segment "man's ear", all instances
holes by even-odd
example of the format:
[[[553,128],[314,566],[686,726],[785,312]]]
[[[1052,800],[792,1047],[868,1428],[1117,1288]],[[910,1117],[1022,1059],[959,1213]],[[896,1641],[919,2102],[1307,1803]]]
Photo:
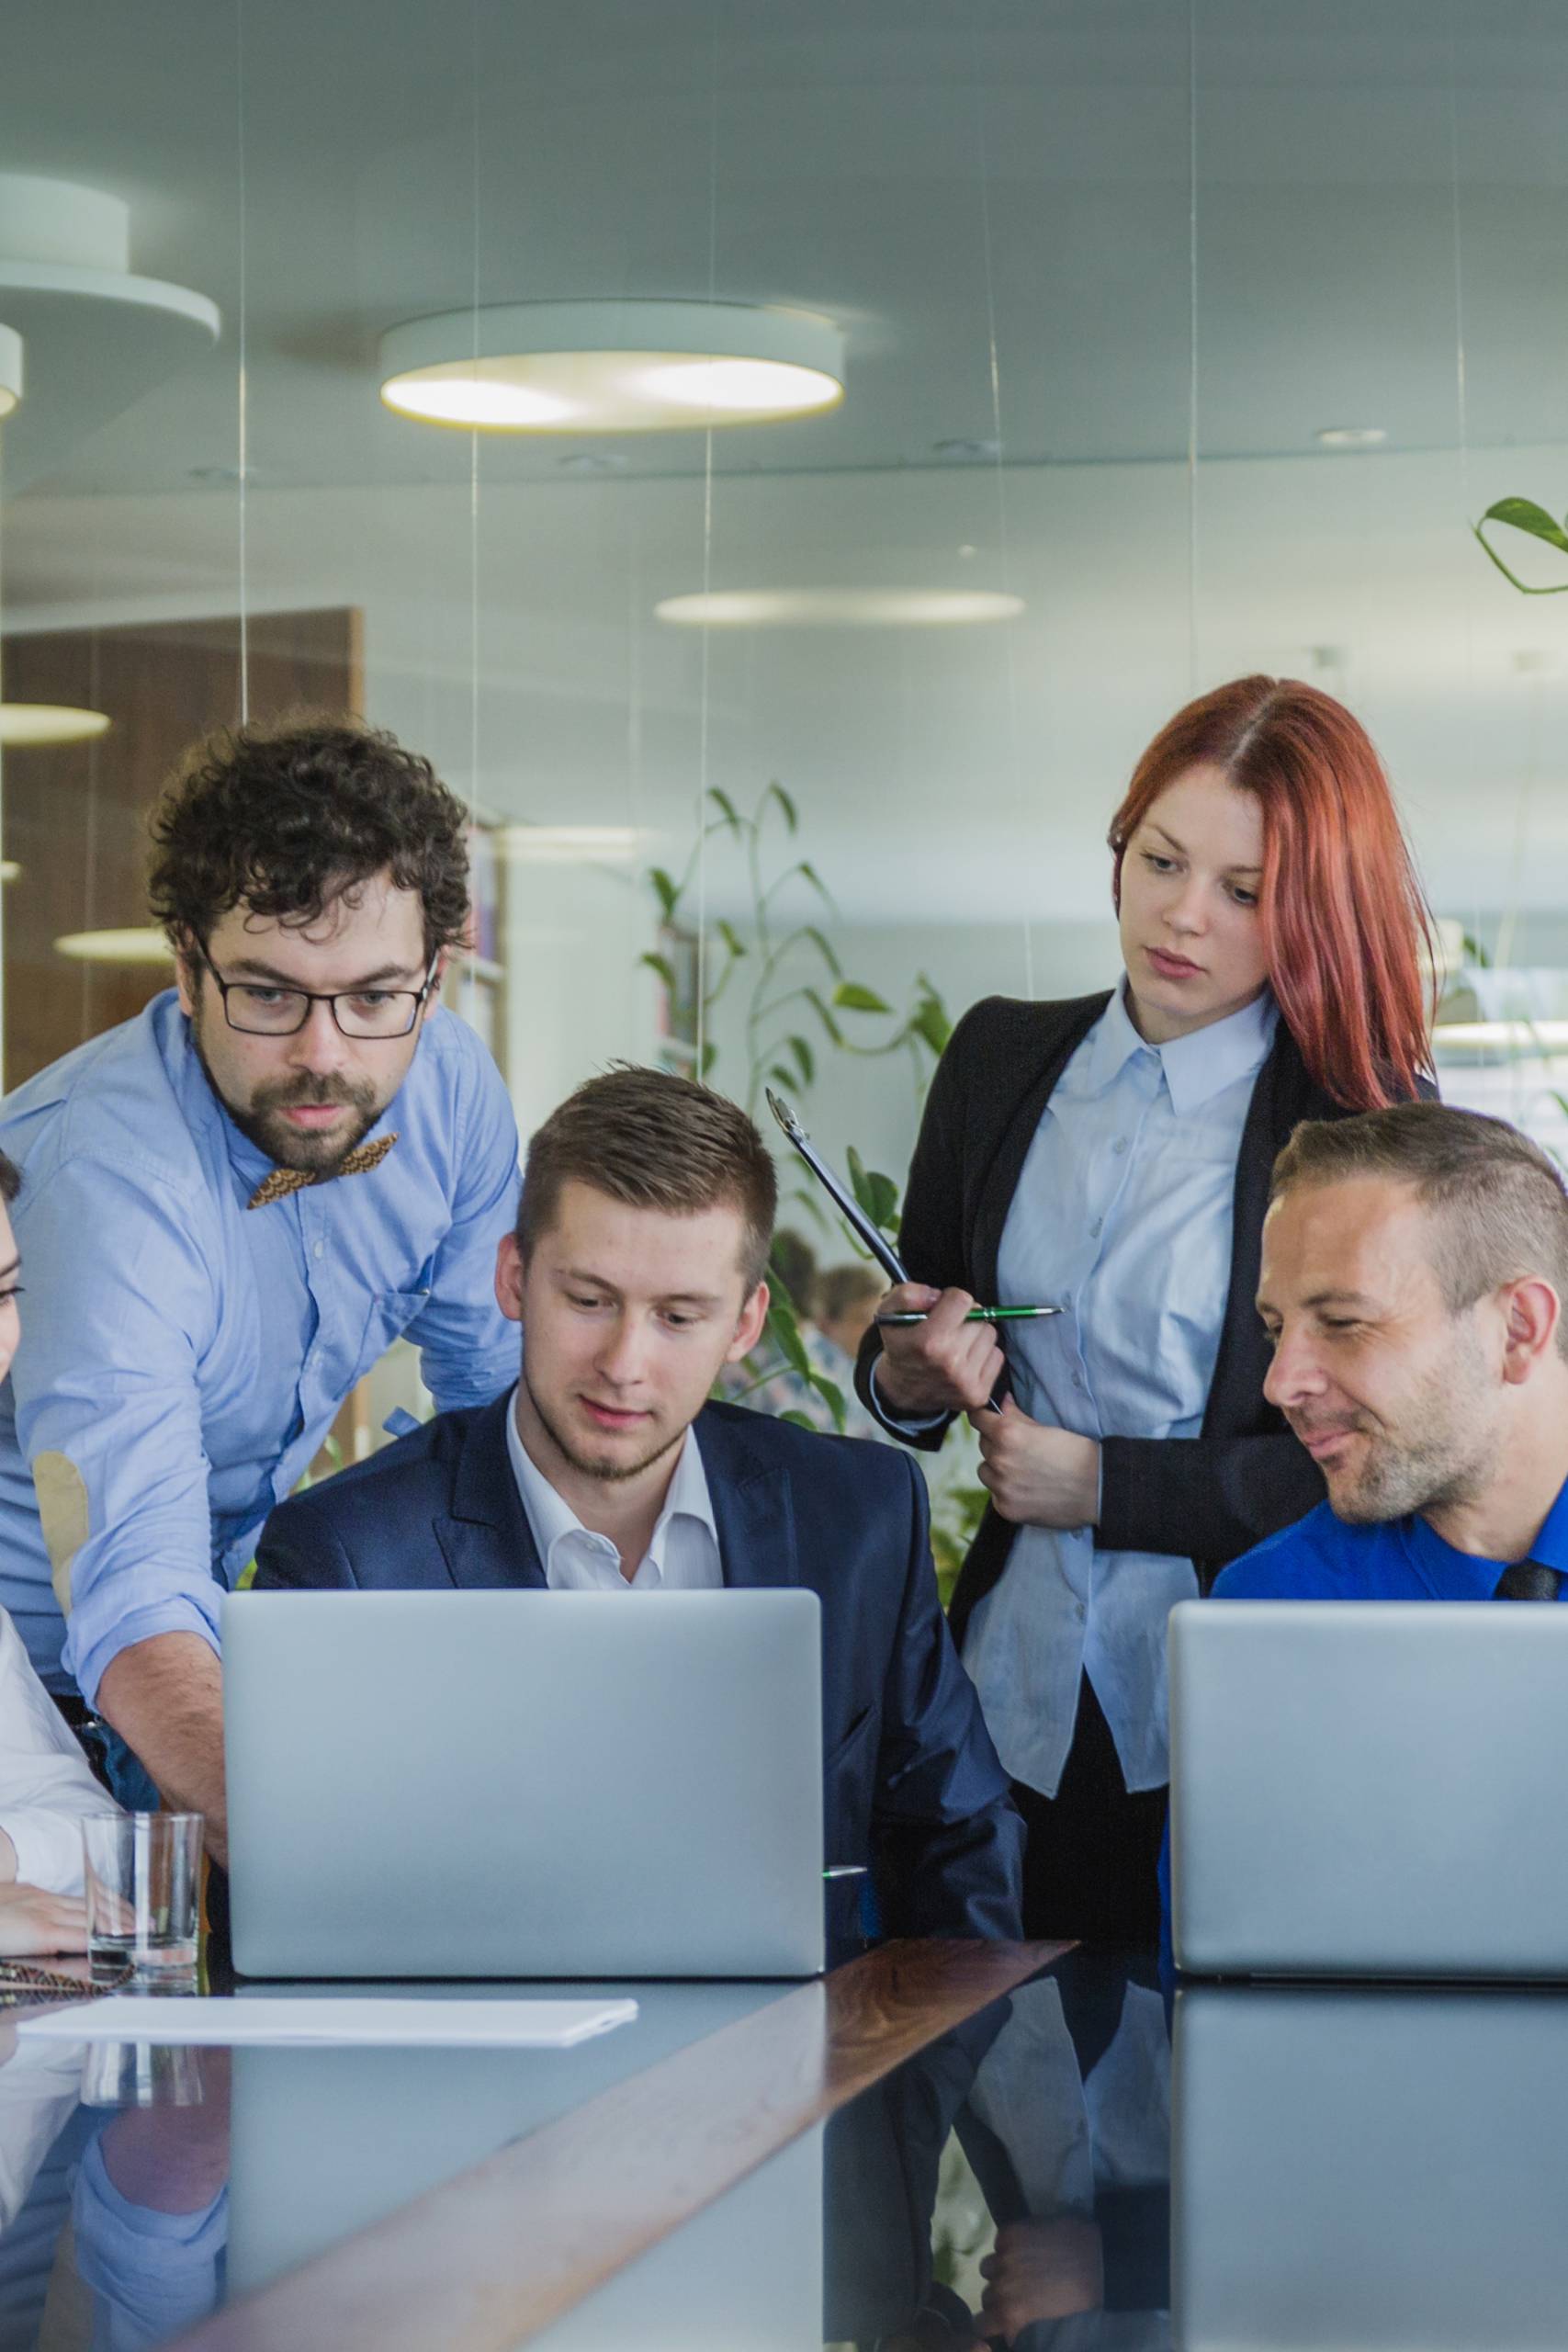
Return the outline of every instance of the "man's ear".
[[[451,962],[451,949],[444,946],[435,957],[434,975],[421,1009],[420,1026],[428,1020],[440,1004],[445,977]]]
[[[760,1339],[765,1325],[770,1301],[769,1288],[765,1281],[759,1283],[743,1304],[734,1338],[725,1358],[725,1363],[736,1363],[750,1353]]]
[[[175,981],[181,1011],[189,1018],[194,1015],[201,971],[195,943],[189,933],[182,931],[177,936],[175,945]]]
[[[1557,1293],[1543,1277],[1529,1277],[1506,1286],[1498,1295],[1504,1317],[1503,1377],[1507,1384],[1519,1385],[1532,1377],[1543,1361],[1555,1351],[1562,1307]]]
[[[516,1322],[522,1322],[525,1267],[514,1233],[509,1232],[503,1235],[498,1246],[494,1277],[495,1296],[501,1310],[507,1318]]]

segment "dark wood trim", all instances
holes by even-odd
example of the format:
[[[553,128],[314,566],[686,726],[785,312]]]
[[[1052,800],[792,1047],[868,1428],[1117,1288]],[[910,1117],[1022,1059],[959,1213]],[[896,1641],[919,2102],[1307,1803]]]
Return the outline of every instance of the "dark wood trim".
[[[719,2197],[780,2149],[941,2036],[1070,1950],[1069,1944],[971,1942],[894,1942],[787,1995],[623,2082],[181,2336],[168,2352],[510,2352]]]

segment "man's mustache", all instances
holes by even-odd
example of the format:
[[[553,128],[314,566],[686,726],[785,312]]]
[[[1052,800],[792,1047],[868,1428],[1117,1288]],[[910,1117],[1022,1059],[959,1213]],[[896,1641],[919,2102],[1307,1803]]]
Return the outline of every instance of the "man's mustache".
[[[344,1105],[366,1111],[375,1106],[375,1090],[371,1081],[354,1082],[344,1078],[304,1076],[258,1090],[253,1098],[252,1113],[296,1107],[328,1107]]]

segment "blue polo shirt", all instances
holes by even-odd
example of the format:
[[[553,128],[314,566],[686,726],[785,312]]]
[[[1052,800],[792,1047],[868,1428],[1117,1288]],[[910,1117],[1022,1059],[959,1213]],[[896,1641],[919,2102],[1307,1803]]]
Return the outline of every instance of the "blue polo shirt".
[[[1338,1520],[1326,1501],[1303,1520],[1262,1543],[1226,1568],[1215,1581],[1213,1597],[1236,1600],[1488,1600],[1508,1563],[1462,1553],[1449,1545],[1418,1513],[1377,1524],[1351,1524]],[[1568,1486],[1565,1482],[1530,1548],[1529,1556],[1568,1576]],[[1568,1599],[1566,1580],[1558,1600]]]

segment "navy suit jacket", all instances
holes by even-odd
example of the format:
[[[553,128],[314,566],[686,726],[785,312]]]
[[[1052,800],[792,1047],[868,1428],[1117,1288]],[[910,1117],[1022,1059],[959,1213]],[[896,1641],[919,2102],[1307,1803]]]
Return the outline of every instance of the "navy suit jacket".
[[[1018,1937],[1022,1831],[970,1680],[958,1662],[941,1608],[930,1555],[925,1481],[901,1450],[865,1441],[826,1437],[745,1408],[711,1402],[694,1424],[714,1510],[726,1586],[815,1590],[821,1603],[826,1859],[872,1865],[884,1931],[914,1936]],[[395,1589],[546,1588],[545,1575],[507,1453],[504,1396],[484,1408],[444,1413],[372,1458],[288,1499],[270,1515],[258,1547],[257,1589]],[[858,1881],[829,1883],[829,1933],[845,1935],[855,1914]]]

